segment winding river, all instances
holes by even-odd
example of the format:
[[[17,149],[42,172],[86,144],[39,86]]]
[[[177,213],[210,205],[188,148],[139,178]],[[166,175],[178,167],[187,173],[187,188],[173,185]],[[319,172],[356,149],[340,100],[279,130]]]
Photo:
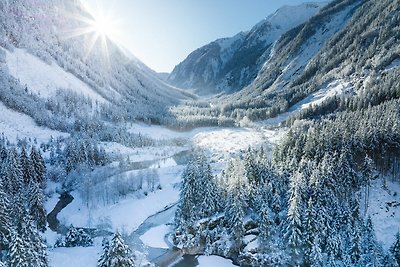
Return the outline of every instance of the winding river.
[[[176,209],[176,203],[165,208],[157,213],[150,216],[133,232],[129,236],[126,241],[131,248],[139,251],[143,251],[147,252],[149,260],[157,266],[164,267],[168,266],[179,267],[193,267],[198,265],[198,262],[195,256],[189,255],[185,255],[178,249],[174,248],[173,244],[165,236],[164,238],[169,247],[168,249],[147,247],[142,241],[140,237],[152,228],[172,222],[173,220]],[[152,160],[133,163],[128,170],[136,170],[154,168],[160,168],[181,165],[183,165],[187,163],[190,151],[182,151],[170,157],[157,160]],[[59,200],[51,212],[47,215],[47,219],[50,229],[61,234],[65,234],[67,230],[66,226],[61,224],[57,218],[58,214],[75,199],[68,192],[64,192],[60,196]]]

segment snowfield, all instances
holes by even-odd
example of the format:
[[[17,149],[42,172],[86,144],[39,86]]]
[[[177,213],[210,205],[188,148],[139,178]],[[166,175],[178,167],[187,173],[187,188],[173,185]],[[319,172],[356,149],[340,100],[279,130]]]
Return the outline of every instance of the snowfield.
[[[97,245],[90,247],[83,247],[61,248],[56,248],[48,250],[49,258],[49,265],[52,267],[97,267],[97,261],[101,255],[102,251],[101,245]]]
[[[154,227],[149,230],[143,235],[140,238],[145,245],[150,247],[168,249],[169,247],[167,243],[165,241],[165,236],[172,231],[172,227],[165,225],[159,225],[161,226]]]
[[[199,263],[198,267],[230,267],[237,266],[233,264],[231,260],[227,259],[217,256],[200,256],[197,258]]]
[[[51,138],[66,137],[70,134],[53,130],[43,127],[38,126],[33,119],[29,116],[25,114],[17,112],[7,107],[0,101],[0,134],[5,134],[3,135],[12,142],[16,142],[18,139],[31,138],[31,139],[35,138],[38,144],[48,142]]]
[[[66,207],[58,214],[58,218],[64,225],[68,225],[72,224],[77,227],[95,227],[99,221],[110,220],[113,231],[118,231],[131,233],[136,230],[138,226],[150,216],[162,210],[167,206],[177,202],[179,198],[179,188],[173,186],[181,180],[181,173],[184,167],[182,166],[176,166],[158,169],[162,189],[150,193],[146,196],[139,197],[135,195],[131,195],[122,200],[118,203],[105,206],[99,205],[96,207],[87,207],[81,197],[79,193],[74,191],[72,194],[74,198],[73,202]]]
[[[207,131],[196,134],[193,138],[193,143],[197,146],[204,149],[209,151],[213,160],[216,161],[224,161],[237,156],[242,152],[246,150],[250,147],[254,148],[262,145],[265,140],[263,133],[251,128],[222,128],[208,131]]]
[[[207,151],[212,158],[213,161],[226,161],[237,156],[242,152],[246,150],[250,147],[254,148],[263,145],[268,137],[274,143],[281,137],[276,131],[266,130],[260,131],[260,129],[250,128],[237,128],[209,127],[197,128],[190,131],[182,132],[177,132],[161,126],[148,125],[142,124],[133,124],[130,129],[130,132],[135,133],[140,133],[159,140],[164,139],[164,140],[182,138],[192,143],[192,146],[201,148]]]
[[[35,56],[22,49],[14,49],[13,53],[6,50],[6,63],[10,73],[13,77],[20,80],[21,84],[26,85],[29,91],[37,94],[44,98],[48,98],[55,95],[57,89],[70,90],[72,91],[90,98],[94,101],[101,103],[108,102],[104,98],[85,83],[77,78],[77,77],[66,71],[59,66],[53,63],[49,64]]]
[[[338,80],[335,80],[327,85],[326,87],[321,89],[307,97],[293,106],[289,111],[293,111],[301,109],[306,109],[314,105],[318,105],[320,104],[329,98],[336,96],[339,96],[345,93],[352,91],[353,87],[351,82],[346,82]]]
[[[371,216],[372,221],[375,229],[376,236],[379,242],[381,242],[383,246],[386,250],[392,246],[395,240],[395,236],[400,230],[400,182],[391,182],[389,178],[386,178],[386,188],[384,188],[383,183],[381,179],[377,179],[371,182],[370,193],[367,212],[367,216]]]
[[[178,153],[189,149],[189,146],[173,146],[151,147],[133,148],[127,147],[121,144],[113,142],[101,142],[100,144],[102,148],[104,148],[107,154],[109,154],[112,158],[127,157],[129,156],[130,162],[138,162],[154,160],[158,160],[170,157]]]

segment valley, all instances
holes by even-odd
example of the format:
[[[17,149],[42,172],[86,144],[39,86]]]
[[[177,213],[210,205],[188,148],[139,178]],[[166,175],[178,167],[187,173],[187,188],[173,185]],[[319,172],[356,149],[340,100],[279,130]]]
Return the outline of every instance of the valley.
[[[224,261],[220,258],[202,256],[197,260],[193,257],[185,256],[181,258],[183,254],[176,251],[170,238],[177,202],[179,198],[179,186],[183,169],[189,157],[189,152],[184,154],[195,146],[204,149],[213,161],[212,167],[217,175],[224,169],[229,159],[239,156],[242,152],[250,147],[265,146],[270,138],[275,144],[283,133],[266,129],[264,134],[260,134],[259,130],[252,128],[203,128],[195,129],[189,132],[176,132],[160,126],[149,126],[142,124],[131,125],[131,131],[136,133],[147,134],[152,138],[172,139],[177,138],[184,139],[186,144],[182,147],[159,147],[134,150],[115,145],[109,146],[105,143],[107,153],[116,153],[130,158],[133,166],[139,166],[137,170],[130,170],[117,175],[137,179],[137,173],[151,169],[155,169],[159,177],[161,189],[145,195],[132,193],[114,204],[104,205],[95,200],[87,206],[81,196],[80,192],[74,191],[70,193],[75,199],[56,216],[65,226],[72,225],[76,227],[93,228],[98,228],[99,222],[106,222],[107,231],[122,231],[127,237],[127,243],[133,250],[138,251],[146,255],[148,260],[155,263],[159,266],[169,266],[173,262],[177,262],[171,266],[200,266],[219,263],[223,266],[233,266],[229,260]],[[61,266],[61,262],[71,263],[82,254],[94,259],[98,258],[101,251],[101,236],[94,240],[96,249],[91,247],[78,249],[73,249],[69,252],[64,248],[57,248],[49,250],[50,266]],[[51,210],[57,202],[60,189],[54,184],[47,187],[54,193],[46,204],[47,210]],[[49,245],[56,242],[56,234],[49,230],[46,235]],[[89,262],[84,261],[73,263],[76,267],[85,266],[96,266],[96,261]],[[108,183],[119,177],[110,177]],[[141,158],[143,164],[137,164]],[[113,186],[111,185],[103,185],[102,187]],[[151,165],[146,164],[151,161]]]
[[[230,37],[221,36],[191,52],[169,73],[152,70],[115,39],[109,16],[92,13],[85,0],[0,0],[0,267],[143,267],[278,266],[343,267],[378,266],[399,267],[400,260],[400,0],[334,0],[284,5],[244,31],[238,31]],[[200,37],[185,18],[188,29],[172,40],[177,47],[185,39]],[[142,26],[158,40],[165,35],[151,23]],[[126,32],[135,42],[140,43],[139,33]],[[172,19],[162,22],[160,13],[153,21],[167,25]],[[252,15],[239,12],[241,18]],[[174,36],[172,27],[166,35]],[[182,7],[182,13],[191,11]]]

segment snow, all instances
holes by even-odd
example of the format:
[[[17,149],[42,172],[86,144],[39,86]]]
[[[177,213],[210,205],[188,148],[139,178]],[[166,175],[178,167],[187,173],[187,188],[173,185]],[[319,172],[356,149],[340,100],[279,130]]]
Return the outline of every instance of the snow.
[[[293,28],[303,23],[311,17],[316,14],[318,10],[319,10],[329,2],[323,2],[319,3],[305,3],[295,6],[284,6],[276,11],[275,13],[269,16],[265,20],[273,25],[284,29],[288,29]]]
[[[180,132],[169,129],[163,126],[155,125],[149,125],[142,123],[134,123],[129,127],[128,132],[132,133],[145,135],[157,140],[164,140],[178,138],[188,138],[193,133],[192,131],[186,132]]]
[[[47,229],[45,233],[43,235],[44,240],[46,241],[47,247],[52,248],[53,248],[57,241],[61,236],[55,232],[49,229]]]
[[[254,240],[248,243],[244,249],[245,253],[246,252],[256,251],[259,247],[259,244],[257,239]]]
[[[7,107],[0,101],[0,133],[4,133],[4,136],[8,138],[12,142],[16,142],[17,139],[29,138],[34,139],[36,138],[38,144],[49,141],[51,137],[55,138],[62,137],[68,137],[70,134],[56,131],[43,127],[38,126],[31,117],[25,114],[17,112]]]
[[[275,83],[273,87],[278,88],[283,88],[284,84],[298,74],[300,70],[304,68],[309,62],[321,49],[327,40],[342,28],[347,21],[349,12],[359,3],[354,4],[349,6],[342,11],[338,13],[331,17],[330,21],[325,24],[325,26],[318,30],[314,35],[309,37],[307,41],[301,46],[299,50],[299,54],[293,59],[289,59],[286,63],[286,65],[282,72],[282,73]],[[267,61],[262,68],[266,68],[270,67]]]
[[[171,228],[169,226],[165,225],[159,225],[159,226],[151,228],[151,229],[141,236],[140,237],[141,241],[146,245],[151,247],[158,248],[168,249],[169,247],[167,243],[165,241],[165,236],[169,233],[171,232]]]
[[[158,169],[162,190],[158,190],[140,198],[134,196],[130,196],[126,199],[122,200],[118,203],[104,206],[92,207],[88,208],[84,203],[80,196],[77,192],[71,192],[75,200],[61,211],[58,216],[59,220],[65,225],[72,225],[79,227],[89,227],[93,226],[102,219],[107,218],[111,220],[113,230],[125,231],[130,233],[137,229],[138,226],[150,216],[160,211],[167,206],[177,202],[179,198],[179,189],[173,185],[180,181],[180,177],[184,167],[182,166],[175,166]]]
[[[250,147],[257,147],[263,144],[265,140],[263,133],[251,128],[220,128],[202,132],[197,134],[193,138],[193,143],[197,146],[204,149],[208,150],[211,154],[213,160],[226,160],[233,157],[237,156],[241,152],[245,151]]]
[[[301,110],[306,109],[314,105],[319,105],[328,99],[332,97],[337,96],[351,92],[353,89],[353,83],[355,82],[340,80],[335,80],[324,87],[295,104],[286,112],[280,114],[275,117],[257,123],[260,125],[267,128],[274,128],[278,127],[281,123],[285,121],[291,116],[292,116]],[[284,133],[286,133],[285,129],[275,129],[268,132],[264,132],[268,139],[274,141],[271,143],[276,143],[280,140]]]
[[[209,127],[197,128],[190,131],[182,132],[173,131],[165,127],[159,126],[140,124],[133,124],[129,131],[133,133],[140,133],[155,139],[173,139],[179,138],[189,140],[191,140],[192,144],[208,151],[213,158],[213,160],[222,161],[237,156],[239,152],[246,150],[250,147],[259,147],[265,140],[264,132],[260,132],[258,129],[248,128],[235,128]],[[275,132],[265,133],[272,138]]]
[[[232,262],[231,260],[227,259],[217,256],[199,256],[197,259],[199,263],[198,267],[216,267],[214,266],[223,267],[230,267],[235,266]]]
[[[327,85],[327,86],[310,95],[301,101],[291,107],[289,111],[293,111],[301,109],[305,109],[313,105],[318,105],[320,104],[329,98],[340,95],[351,90],[352,86],[350,82],[346,82],[338,80],[335,80]]]
[[[56,248],[48,250],[49,260],[49,265],[52,267],[93,267],[97,266],[97,261],[100,256],[102,251],[100,246],[95,246],[91,247],[84,247],[62,248]]]
[[[383,72],[385,72],[398,68],[400,65],[400,58],[395,59],[392,63],[391,61],[391,64],[388,66],[387,66]]]
[[[100,145],[105,150],[107,154],[111,155],[111,157],[121,157],[119,156],[125,157],[129,156],[130,162],[139,162],[152,160],[156,160],[170,157],[176,154],[185,150],[189,150],[187,146],[171,146],[151,147],[133,148],[127,147],[118,143],[112,142],[101,142]]]
[[[107,102],[101,95],[96,92],[85,83],[70,73],[67,72],[59,66],[54,63],[48,64],[37,57],[29,53],[22,49],[14,49],[13,53],[6,50],[6,63],[9,69],[11,75],[20,80],[21,84],[26,84],[29,91],[37,94],[44,98],[48,98],[55,95],[57,89],[71,90],[79,94],[82,94],[90,98],[94,101],[98,101],[99,103],[103,103]]]
[[[378,241],[382,243],[385,249],[389,249],[395,240],[395,236],[400,230],[400,182],[391,182],[390,178],[386,178],[387,189],[383,189],[383,180],[379,179],[372,181],[370,191],[367,214],[370,215],[373,223]]]

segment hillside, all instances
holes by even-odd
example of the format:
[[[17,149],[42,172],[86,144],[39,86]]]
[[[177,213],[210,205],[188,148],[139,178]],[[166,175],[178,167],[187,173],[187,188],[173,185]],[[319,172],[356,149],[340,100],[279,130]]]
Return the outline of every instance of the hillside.
[[[220,176],[214,177],[207,172],[207,160],[199,156],[188,165],[184,173],[180,200],[176,217],[179,221],[175,229],[174,242],[180,248],[190,250],[202,244],[205,252],[231,258],[238,265],[266,266],[395,266],[399,264],[398,204],[400,129],[400,98],[399,39],[400,1],[362,1],[338,0],[331,2],[316,15],[301,25],[285,33],[274,45],[270,57],[251,84],[234,94],[211,97],[200,102],[191,102],[173,109],[185,122],[182,127],[210,124],[221,125],[248,125],[272,130],[287,129],[286,133],[270,155],[263,149],[249,149],[228,165]],[[201,194],[196,194],[201,188],[205,188]]]
[[[183,88],[193,89],[198,93],[203,95],[206,94],[224,92],[233,92],[239,90],[252,82],[261,68],[268,59],[274,42],[285,32],[303,23],[318,12],[326,3],[306,3],[298,6],[286,6],[279,9],[273,14],[261,21],[250,30],[246,32],[242,32],[232,37],[228,38],[219,39],[196,50],[189,55],[185,60],[175,67],[168,80],[173,84]]]
[[[293,110],[299,102],[314,93],[327,92],[331,83],[337,83],[344,84],[346,94],[357,93],[365,87],[367,82],[378,78],[382,75],[390,76],[396,70],[399,44],[396,22],[398,18],[396,15],[397,5],[385,5],[371,1],[349,1],[335,1],[327,5],[315,16],[305,23],[287,32],[274,44],[271,55],[252,83],[236,93],[207,99],[206,103],[193,102],[174,108],[175,115],[180,119],[185,114],[185,121],[189,121],[191,125],[203,125],[207,123],[227,125],[237,124],[244,118],[254,121],[272,118],[282,113]]]
[[[96,120],[100,123],[108,122],[115,123],[138,120],[159,123],[169,121],[171,117],[168,112],[168,107],[192,96],[167,84],[158,78],[158,74],[150,69],[123,48],[104,36],[96,36],[96,32],[90,28],[92,17],[78,1],[55,0],[47,1],[24,1],[14,0],[0,2],[0,65],[4,90],[1,90],[0,99],[8,107],[31,116],[38,124],[54,129],[71,132],[71,125],[78,121],[89,124]],[[17,99],[18,94],[27,100]],[[9,93],[10,85],[15,93]]]
[[[234,266],[388,266],[400,266],[400,0],[337,0],[322,4],[307,3],[296,7],[285,6],[253,27],[251,31],[218,40],[195,51],[169,75],[153,71],[124,49],[90,27],[92,18],[79,1],[61,0],[8,0],[0,2],[0,266],[53,267],[73,267]],[[192,88],[202,96],[191,94]],[[169,85],[171,81],[182,89]]]

